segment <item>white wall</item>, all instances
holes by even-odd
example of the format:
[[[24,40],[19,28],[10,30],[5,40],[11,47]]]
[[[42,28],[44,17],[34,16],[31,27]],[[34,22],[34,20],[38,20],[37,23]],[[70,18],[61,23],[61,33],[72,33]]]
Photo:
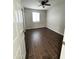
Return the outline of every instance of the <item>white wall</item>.
[[[36,28],[46,27],[46,11],[42,10],[35,10],[26,8],[24,9],[25,17],[25,29],[29,29]],[[39,12],[40,14],[40,22],[34,23],[32,20],[32,12]]]
[[[22,8],[21,4],[21,0],[13,0],[14,4],[13,2],[14,6],[13,4],[13,59],[25,59],[26,52],[25,49],[25,45],[24,38],[23,27],[23,23],[22,12],[21,8]]]
[[[65,5],[64,0],[62,2],[58,2],[52,7],[47,11],[47,27],[52,30],[62,35],[64,34],[65,22]]]

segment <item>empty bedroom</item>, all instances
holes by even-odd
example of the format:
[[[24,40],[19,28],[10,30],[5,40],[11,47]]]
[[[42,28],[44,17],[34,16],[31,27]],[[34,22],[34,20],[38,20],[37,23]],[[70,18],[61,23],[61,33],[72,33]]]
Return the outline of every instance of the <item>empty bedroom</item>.
[[[24,22],[25,36],[26,36],[25,40],[26,44],[26,53],[27,53],[26,57],[29,59],[58,59],[60,58],[60,54],[62,45],[63,35],[64,37],[65,20],[65,3],[64,5],[65,1],[63,0],[25,0],[23,1],[24,11],[24,18],[25,16]]]
[[[24,32],[23,36],[24,35],[22,39],[21,35],[22,36],[21,34],[19,41],[20,40],[19,44],[22,46],[20,46],[21,50],[21,56],[23,56],[19,59],[23,58],[21,59],[64,59],[64,50],[65,42],[64,38],[65,22],[65,0],[21,0],[21,5],[22,5],[21,7],[22,17],[18,19],[23,19],[22,22],[20,21],[22,25],[23,26],[19,25],[20,30],[22,27],[23,29],[23,34]],[[16,54],[15,52],[14,56]],[[19,3],[19,0],[18,1]],[[19,53],[18,54],[19,56]]]

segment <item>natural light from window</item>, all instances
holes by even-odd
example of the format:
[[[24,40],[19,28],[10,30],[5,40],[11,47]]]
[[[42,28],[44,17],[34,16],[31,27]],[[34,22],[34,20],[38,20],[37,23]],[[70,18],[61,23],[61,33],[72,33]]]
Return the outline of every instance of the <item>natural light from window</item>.
[[[34,22],[40,22],[40,13],[36,12],[34,12],[32,13],[33,21]]]

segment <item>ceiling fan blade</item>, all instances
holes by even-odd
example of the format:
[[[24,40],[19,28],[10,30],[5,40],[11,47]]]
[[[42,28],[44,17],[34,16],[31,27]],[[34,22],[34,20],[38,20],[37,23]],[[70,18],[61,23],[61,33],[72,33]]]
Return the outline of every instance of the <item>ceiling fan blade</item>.
[[[47,6],[51,6],[51,4],[44,4]]]
[[[48,0],[44,0],[46,3],[50,1]]]

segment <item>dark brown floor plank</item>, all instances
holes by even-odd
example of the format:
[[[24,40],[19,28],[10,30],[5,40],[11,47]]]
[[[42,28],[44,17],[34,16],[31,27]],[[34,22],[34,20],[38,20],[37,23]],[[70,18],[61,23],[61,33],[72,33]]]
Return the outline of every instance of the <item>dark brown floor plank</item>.
[[[45,28],[40,28],[38,29],[34,29],[26,30],[25,35],[26,49],[27,55],[26,55],[28,59],[59,59],[60,55],[61,48],[62,44],[63,36],[58,34],[58,33],[55,32],[50,30],[51,29]]]

